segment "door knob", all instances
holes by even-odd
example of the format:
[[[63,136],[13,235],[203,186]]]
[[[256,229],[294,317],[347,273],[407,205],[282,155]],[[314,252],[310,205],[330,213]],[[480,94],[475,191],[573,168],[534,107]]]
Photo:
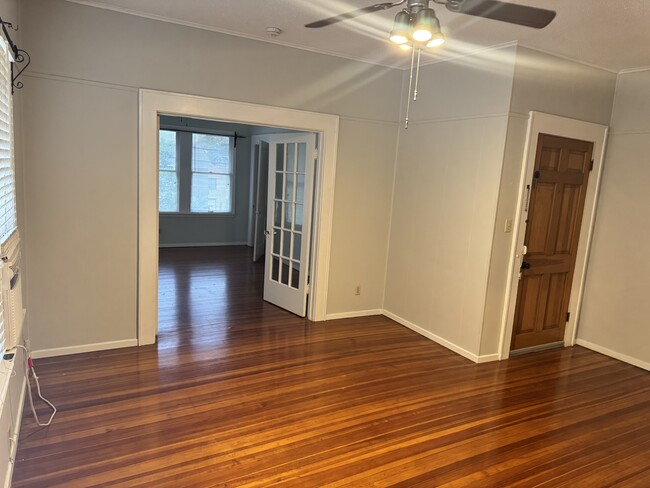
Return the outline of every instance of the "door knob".
[[[530,263],[524,261],[521,265],[521,269],[530,269],[531,266]]]
[[[264,230],[265,237],[266,236],[270,236],[270,231],[266,230]]]

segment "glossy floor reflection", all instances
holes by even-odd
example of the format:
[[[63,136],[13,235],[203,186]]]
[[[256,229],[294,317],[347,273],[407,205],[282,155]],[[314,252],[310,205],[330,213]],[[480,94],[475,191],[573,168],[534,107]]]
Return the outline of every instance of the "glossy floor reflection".
[[[160,339],[156,346],[99,352],[37,361],[44,392],[60,409],[52,427],[39,429],[25,410],[13,487],[248,487],[288,486],[304,488],[329,486],[474,487],[647,487],[650,474],[650,373],[579,347],[541,352],[498,363],[475,364],[382,316],[366,317],[314,324],[262,301],[262,266],[252,266],[248,248],[161,251],[160,280]]]

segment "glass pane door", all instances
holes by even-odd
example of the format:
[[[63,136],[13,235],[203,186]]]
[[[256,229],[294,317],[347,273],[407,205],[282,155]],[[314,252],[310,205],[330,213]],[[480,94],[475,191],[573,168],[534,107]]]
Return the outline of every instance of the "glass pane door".
[[[314,134],[283,134],[270,136],[269,180],[267,230],[270,241],[267,246],[267,262],[265,280],[264,299],[302,316],[305,316],[311,221],[315,143],[316,139]]]
[[[272,208],[274,209],[273,228],[271,233],[272,245],[272,267],[271,280],[281,284],[295,289],[299,288],[301,270],[301,248],[303,240],[303,222],[305,190],[306,142],[288,142],[276,144],[276,162],[274,170],[275,188]]]

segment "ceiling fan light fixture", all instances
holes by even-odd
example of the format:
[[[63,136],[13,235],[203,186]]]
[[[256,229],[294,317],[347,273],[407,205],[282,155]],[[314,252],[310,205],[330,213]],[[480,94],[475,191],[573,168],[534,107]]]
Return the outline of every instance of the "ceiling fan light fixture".
[[[390,37],[390,41],[396,44],[400,45],[404,45],[408,42],[408,38],[404,35],[399,33],[391,33]]]
[[[436,33],[438,34],[434,34],[432,38],[426,43],[426,47],[429,48],[433,48],[438,47],[445,43],[445,39],[443,34],[441,33]]]
[[[439,29],[439,23],[437,18],[433,9],[429,8],[424,8],[419,10],[416,16],[412,37],[415,41],[422,42],[428,42],[433,36],[437,26],[438,31]]]
[[[396,14],[393,28],[389,36],[390,41],[396,44],[402,45],[407,43],[409,39],[410,25],[410,15],[405,11],[401,11]]]

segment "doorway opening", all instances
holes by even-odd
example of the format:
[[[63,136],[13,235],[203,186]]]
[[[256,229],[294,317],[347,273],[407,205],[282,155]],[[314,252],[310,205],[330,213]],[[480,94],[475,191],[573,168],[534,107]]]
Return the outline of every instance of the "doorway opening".
[[[163,204],[187,213],[220,214],[219,218],[232,217],[237,212],[237,166],[230,172],[224,156],[210,161],[211,148],[227,153],[226,147],[244,143],[243,134],[217,134],[225,128],[206,127],[197,135],[180,121],[196,120],[208,124],[220,123],[262,127],[267,131],[269,150],[267,200],[267,231],[269,238],[265,244],[264,274],[287,289],[309,292],[309,306],[304,306],[304,312],[311,321],[324,320],[329,270],[329,253],[338,125],[338,117],[329,115],[215,99],[146,90],[140,90],[140,131],[138,297],[138,343],[142,345],[154,343],[158,332],[158,284],[159,244],[172,243],[175,233],[168,228],[166,237],[161,237],[166,227],[161,224],[163,218],[180,216],[163,212],[159,223],[159,210]],[[189,165],[179,168],[176,175],[161,174],[172,171],[162,159],[174,151],[161,152],[159,142],[164,142],[158,131],[174,129],[174,124],[188,133],[179,138],[190,142],[175,144],[177,156],[185,150]],[[255,229],[250,227],[256,210],[252,205],[253,195],[251,190],[245,199],[244,208],[245,223],[236,246],[254,246]],[[249,149],[248,188],[260,189],[262,185],[254,179],[250,155],[259,157],[263,152],[249,145],[253,137],[252,132],[245,141]],[[159,189],[174,188],[176,180],[176,198],[166,199]],[[227,188],[229,183],[234,193],[217,195],[217,189]],[[229,140],[228,144],[216,137],[226,135]],[[216,215],[195,216],[191,217],[209,219]],[[203,155],[192,161],[192,152]],[[302,287],[292,288],[293,283],[300,283]],[[253,260],[253,251],[249,250],[251,264]],[[170,245],[160,255],[169,253]],[[273,240],[274,232],[278,236],[277,243]],[[274,275],[274,262],[279,271]],[[307,276],[312,280],[307,289]],[[287,299],[286,293],[279,298]]]
[[[311,234],[304,224],[312,221],[313,184],[307,184],[306,175],[312,177],[317,155],[312,148],[313,160],[306,158],[306,144],[316,140],[316,135],[286,129],[164,115],[159,115],[159,244],[158,293],[159,339],[169,342],[171,336],[185,338],[191,329],[204,330],[203,339],[231,321],[229,315],[244,303],[250,314],[265,311],[263,299],[300,316],[305,317],[307,296],[305,287],[301,282],[309,276],[309,252]],[[269,215],[267,220],[267,206],[278,209]]]

